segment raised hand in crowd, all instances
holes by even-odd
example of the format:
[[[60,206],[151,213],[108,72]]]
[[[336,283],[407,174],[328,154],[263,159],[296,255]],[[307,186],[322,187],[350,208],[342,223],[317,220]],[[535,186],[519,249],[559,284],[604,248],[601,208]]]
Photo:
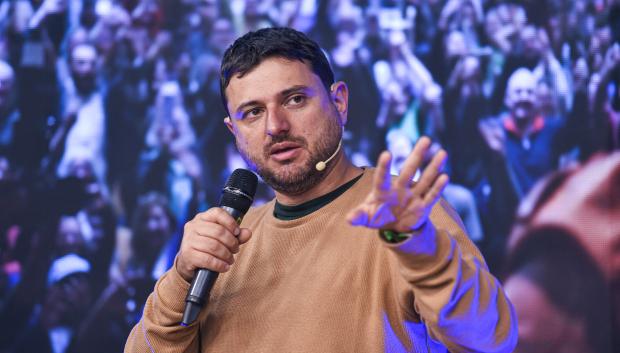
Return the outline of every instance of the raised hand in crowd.
[[[481,134],[489,148],[500,156],[505,156],[505,138],[506,140],[505,132],[501,125],[500,121],[496,119],[484,119],[479,122],[478,126]]]
[[[42,22],[50,15],[55,15],[64,13],[67,9],[67,0],[44,0],[40,7],[36,11],[32,16],[29,21],[29,28],[35,28],[39,27]]]

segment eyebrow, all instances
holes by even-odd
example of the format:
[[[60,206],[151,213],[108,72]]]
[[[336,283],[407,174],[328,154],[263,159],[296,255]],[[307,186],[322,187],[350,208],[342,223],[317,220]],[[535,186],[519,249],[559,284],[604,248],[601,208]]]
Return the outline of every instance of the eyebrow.
[[[295,85],[291,87],[286,89],[285,89],[278,93],[278,97],[285,97],[294,93],[311,90],[308,86],[304,85]],[[246,102],[241,103],[235,110],[235,115],[239,115],[246,107],[258,105],[261,102],[257,100],[251,100]]]

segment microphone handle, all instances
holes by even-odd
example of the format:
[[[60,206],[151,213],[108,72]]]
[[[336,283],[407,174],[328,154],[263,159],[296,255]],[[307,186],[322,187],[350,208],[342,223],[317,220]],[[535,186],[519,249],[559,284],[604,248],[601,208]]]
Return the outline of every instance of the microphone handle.
[[[193,278],[187,296],[185,300],[186,304],[181,324],[183,326],[188,326],[196,320],[200,311],[206,300],[219,274],[218,272],[206,269],[198,269]],[[243,213],[233,208],[226,206],[219,206],[228,213],[240,224],[244,215]]]

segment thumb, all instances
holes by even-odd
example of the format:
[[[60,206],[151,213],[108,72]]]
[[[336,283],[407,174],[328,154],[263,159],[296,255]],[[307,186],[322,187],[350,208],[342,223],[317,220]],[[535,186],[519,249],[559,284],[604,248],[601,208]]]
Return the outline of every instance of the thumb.
[[[252,233],[250,229],[246,228],[241,228],[238,238],[240,244],[243,244],[249,241],[252,235]]]

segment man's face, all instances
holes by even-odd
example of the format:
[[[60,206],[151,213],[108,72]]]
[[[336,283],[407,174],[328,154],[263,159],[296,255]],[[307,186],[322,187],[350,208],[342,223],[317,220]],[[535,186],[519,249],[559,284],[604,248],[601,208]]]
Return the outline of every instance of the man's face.
[[[523,53],[526,57],[531,58],[539,59],[541,55],[542,49],[542,44],[539,39],[538,30],[533,26],[527,26],[521,31],[520,38],[523,44]]]
[[[65,254],[68,253],[82,253],[84,245],[84,240],[78,219],[74,216],[63,216],[60,221],[58,228],[57,245],[61,253]]]
[[[92,291],[90,285],[89,279],[84,273],[75,273],[64,278],[59,282],[55,283],[48,289],[43,303],[42,320],[43,325],[49,329],[59,326],[75,326],[79,324],[83,317],[87,312],[92,299]]]
[[[165,209],[159,205],[155,204],[149,206],[146,214],[138,230],[135,230],[132,239],[132,247],[137,255],[142,258],[148,258],[157,255],[165,244],[169,237],[172,231],[172,225]]]
[[[505,102],[513,117],[518,120],[531,119],[536,115],[536,81],[532,74],[526,73],[523,71],[518,71],[509,79],[506,95]]]
[[[170,221],[166,212],[160,205],[155,205],[150,208],[148,213],[148,217],[146,221],[146,228],[147,232],[155,237],[154,242],[158,244],[163,244],[171,231]]]
[[[212,47],[217,48],[225,48],[229,45],[234,42],[235,38],[234,28],[232,24],[229,20],[224,18],[221,18],[214,21],[210,41]]]
[[[224,122],[235,136],[238,150],[251,167],[256,170],[266,183],[279,192],[291,195],[298,195],[310,189],[324,178],[329,170],[319,172],[314,168],[317,162],[326,160],[336,149],[341,137],[341,126],[345,123],[347,106],[346,87],[342,95],[328,94],[319,77],[303,62],[274,57],[266,59],[260,64],[242,77],[234,76],[226,89],[227,107],[231,117]]]
[[[202,18],[206,21],[211,22],[216,20],[219,16],[219,12],[218,5],[216,0],[198,0],[198,11]]]
[[[73,50],[71,62],[71,73],[78,91],[82,93],[88,93],[95,89],[95,84],[96,64],[97,54],[95,48],[89,45],[78,45]]]

